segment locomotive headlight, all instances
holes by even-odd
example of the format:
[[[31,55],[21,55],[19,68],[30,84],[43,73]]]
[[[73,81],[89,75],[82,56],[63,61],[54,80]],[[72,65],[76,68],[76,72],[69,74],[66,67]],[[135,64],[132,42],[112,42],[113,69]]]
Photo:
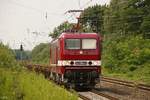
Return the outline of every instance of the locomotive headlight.
[[[92,61],[93,65],[99,65],[97,66],[101,65],[101,61]]]
[[[63,63],[61,64],[66,65],[70,65],[70,62],[68,61],[63,61]]]
[[[73,66],[77,65],[82,66],[100,66],[101,65],[101,61],[99,60],[59,60],[57,65],[60,66]]]
[[[58,62],[58,66],[67,66],[74,65],[74,61],[66,60],[59,60]]]

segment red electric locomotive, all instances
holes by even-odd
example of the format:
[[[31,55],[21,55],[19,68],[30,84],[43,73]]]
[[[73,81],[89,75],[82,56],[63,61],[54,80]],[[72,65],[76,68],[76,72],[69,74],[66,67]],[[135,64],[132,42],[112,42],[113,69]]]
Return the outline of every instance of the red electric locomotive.
[[[57,39],[52,41],[50,45],[50,60],[51,72],[50,77],[54,80],[59,83],[63,83],[67,86],[76,87],[85,87],[90,88],[94,86],[100,80],[101,66],[101,37],[95,33],[62,33]]]

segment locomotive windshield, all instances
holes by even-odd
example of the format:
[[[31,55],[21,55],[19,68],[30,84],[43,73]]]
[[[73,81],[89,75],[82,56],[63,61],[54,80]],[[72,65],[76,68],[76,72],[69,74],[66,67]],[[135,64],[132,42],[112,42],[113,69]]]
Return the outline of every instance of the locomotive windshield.
[[[65,48],[68,49],[96,49],[96,39],[66,39],[65,42]]]
[[[82,49],[96,49],[96,39],[82,39]]]
[[[80,49],[80,39],[66,39],[65,44],[65,48],[68,49]]]

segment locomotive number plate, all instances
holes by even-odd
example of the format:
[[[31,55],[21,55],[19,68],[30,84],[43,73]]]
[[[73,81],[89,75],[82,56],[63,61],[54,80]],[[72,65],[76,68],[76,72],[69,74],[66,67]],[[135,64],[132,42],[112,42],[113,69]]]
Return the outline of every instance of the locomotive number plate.
[[[87,65],[87,62],[77,62],[79,61],[75,62],[75,65],[81,65],[79,66],[86,65]]]

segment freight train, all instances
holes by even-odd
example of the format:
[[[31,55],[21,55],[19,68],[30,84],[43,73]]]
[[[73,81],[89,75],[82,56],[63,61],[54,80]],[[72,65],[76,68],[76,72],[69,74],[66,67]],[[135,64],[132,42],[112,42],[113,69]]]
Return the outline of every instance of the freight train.
[[[64,32],[66,33],[62,33],[57,39],[53,40],[50,44],[50,64],[46,66],[35,64],[28,64],[27,67],[29,69],[35,70],[37,72],[42,72],[45,76],[45,77],[50,79],[56,82],[56,83],[63,84],[67,87],[72,88],[86,88],[90,89],[94,88],[95,85],[100,82],[101,68],[101,60],[102,40],[101,36],[95,33],[74,33]]]
[[[100,81],[101,67],[101,50],[102,46],[101,44],[102,40],[101,36],[95,33],[71,33],[65,32],[67,33],[62,33],[57,39],[53,40],[50,44],[50,70],[49,68],[50,73],[49,74],[51,79],[52,79],[58,83],[62,83],[66,85],[65,86],[73,88],[78,87],[92,88]]]

